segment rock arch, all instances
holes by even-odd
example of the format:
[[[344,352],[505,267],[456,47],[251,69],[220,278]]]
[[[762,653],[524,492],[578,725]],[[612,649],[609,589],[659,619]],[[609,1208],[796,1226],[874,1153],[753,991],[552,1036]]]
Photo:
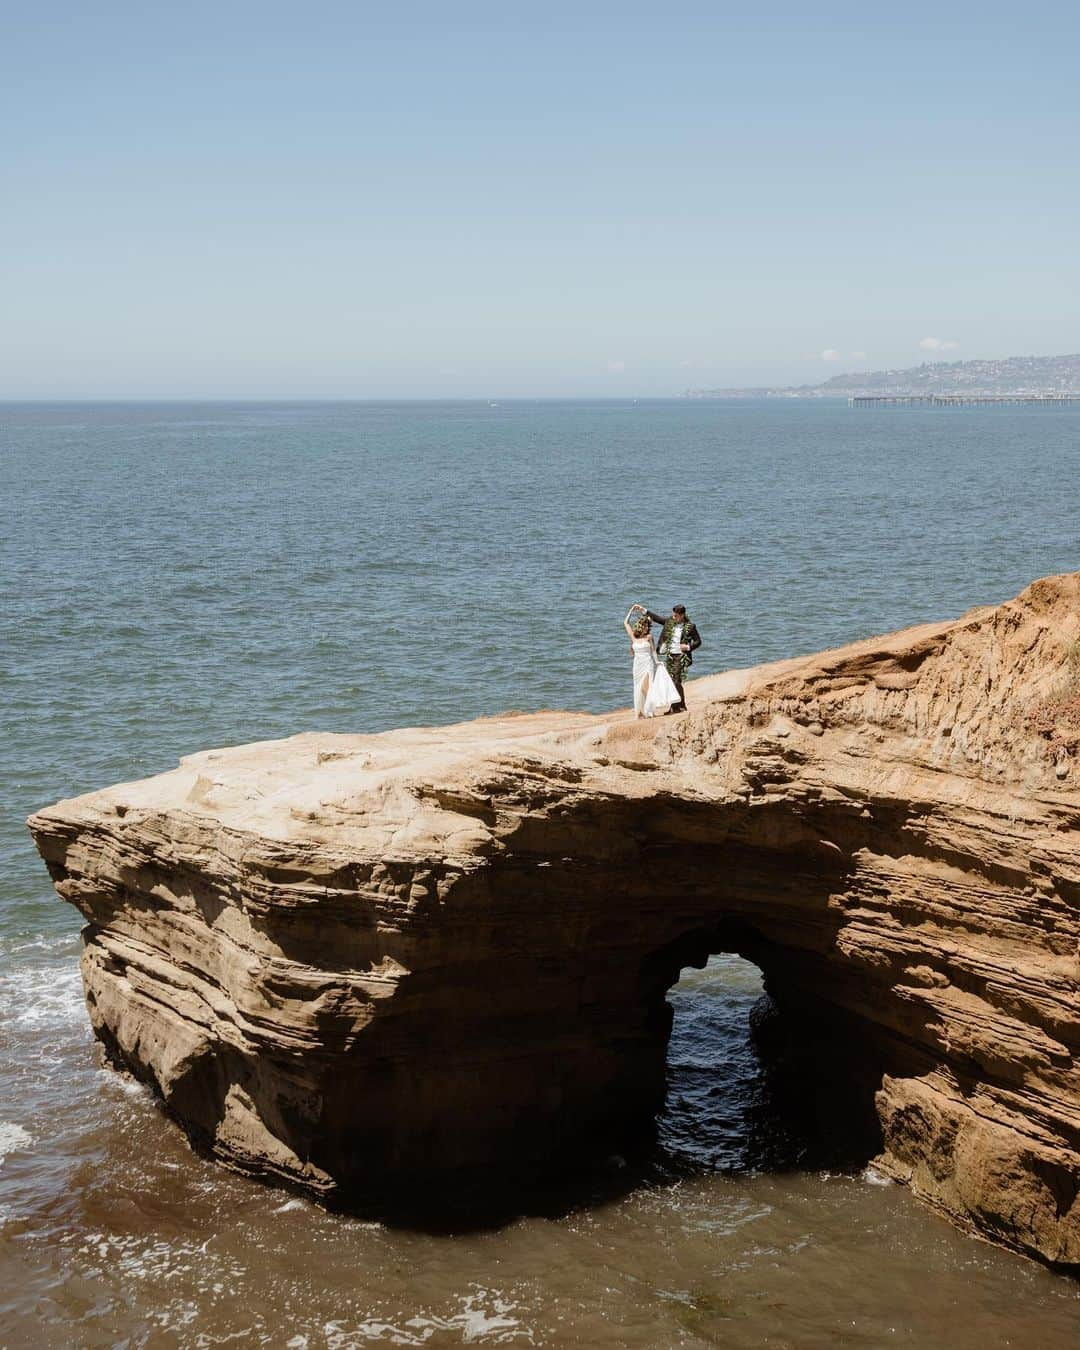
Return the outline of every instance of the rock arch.
[[[539,714],[369,737],[317,734],[189,756],[174,772],[56,804],[29,821],[58,891],[87,918],[83,976],[93,1025],[113,1059],[152,1084],[193,1139],[227,1164],[343,1202],[558,1161],[648,1115],[660,1098],[669,1021],[663,997],[683,966],[712,950],[740,950],[764,969],[771,991],[791,1009],[829,1024],[868,1071],[882,1147],[879,1165],[963,1226],[1058,1265],[1080,1263],[1077,953],[1080,870],[1077,741],[1065,686],[1080,637],[1080,573],[1039,581],[1010,603],[810,657],[694,681],[690,715],[640,724],[629,715]]]

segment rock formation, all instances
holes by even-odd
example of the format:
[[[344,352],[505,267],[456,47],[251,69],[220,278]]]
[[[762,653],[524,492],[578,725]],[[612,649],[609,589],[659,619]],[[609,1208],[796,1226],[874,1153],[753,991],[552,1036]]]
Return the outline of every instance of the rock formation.
[[[780,1006],[833,1020],[837,1056],[872,1064],[882,1168],[964,1227],[1060,1266],[1080,1264],[1080,1075],[1077,1070],[1080,769],[1070,695],[1080,643],[1080,572],[1036,582],[1014,601],[816,655],[695,680],[688,715],[638,723],[626,710],[605,716],[546,713],[368,736],[317,734],[190,755],[174,771],[55,804],[28,822],[59,893],[86,917],[83,977],[92,1026],[113,1060],[152,1085],[195,1142],[226,1163],[349,1204],[563,1160],[590,1139],[612,1137],[661,1101],[670,1015],[664,994],[685,966],[727,949],[755,960]]]

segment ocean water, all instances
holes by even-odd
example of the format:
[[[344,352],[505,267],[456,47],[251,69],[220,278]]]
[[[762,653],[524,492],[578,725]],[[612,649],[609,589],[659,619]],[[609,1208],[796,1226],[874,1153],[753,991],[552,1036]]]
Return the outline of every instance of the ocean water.
[[[769,1086],[746,1030],[760,987],[755,969],[723,956],[676,987],[669,1098],[652,1163],[637,1170],[614,1158],[539,1215],[483,1231],[432,1235],[359,1222],[232,1176],[194,1156],[144,1091],[98,1066],[78,984],[78,916],[56,898],[22,823],[29,811],[58,798],[169,768],[187,751],[313,730],[360,731],[454,721],[513,708],[626,706],[631,684],[621,617],[634,599],[662,609],[683,600],[704,635],[695,674],[807,651],[1007,598],[1038,576],[1080,567],[1080,409],[849,409],[842,403],[643,402],[303,405],[5,405],[0,418],[0,1345],[436,1345],[731,1346],[1076,1344],[1077,1285],[963,1235],[872,1174],[825,1172],[770,1122]]]

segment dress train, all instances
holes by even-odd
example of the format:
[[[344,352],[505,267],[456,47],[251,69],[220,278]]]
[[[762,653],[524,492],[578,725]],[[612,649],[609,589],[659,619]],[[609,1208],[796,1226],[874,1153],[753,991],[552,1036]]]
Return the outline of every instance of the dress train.
[[[657,661],[654,667],[643,709],[644,715],[648,717],[665,714],[672,706],[680,701],[678,691],[663,661]]]

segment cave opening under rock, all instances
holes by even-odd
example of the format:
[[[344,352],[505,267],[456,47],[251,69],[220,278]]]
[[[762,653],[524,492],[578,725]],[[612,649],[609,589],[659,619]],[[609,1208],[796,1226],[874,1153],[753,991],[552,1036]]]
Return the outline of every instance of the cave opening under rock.
[[[846,1038],[836,1019],[784,1007],[766,991],[764,972],[753,962],[730,951],[711,954],[702,966],[686,965],[665,998],[673,1016],[667,1050],[666,1094],[656,1120],[656,1156],[661,1167],[679,1172],[708,1170],[732,1174],[796,1170],[855,1170],[863,1168],[882,1146],[872,1098],[877,1084],[860,1038]]]

